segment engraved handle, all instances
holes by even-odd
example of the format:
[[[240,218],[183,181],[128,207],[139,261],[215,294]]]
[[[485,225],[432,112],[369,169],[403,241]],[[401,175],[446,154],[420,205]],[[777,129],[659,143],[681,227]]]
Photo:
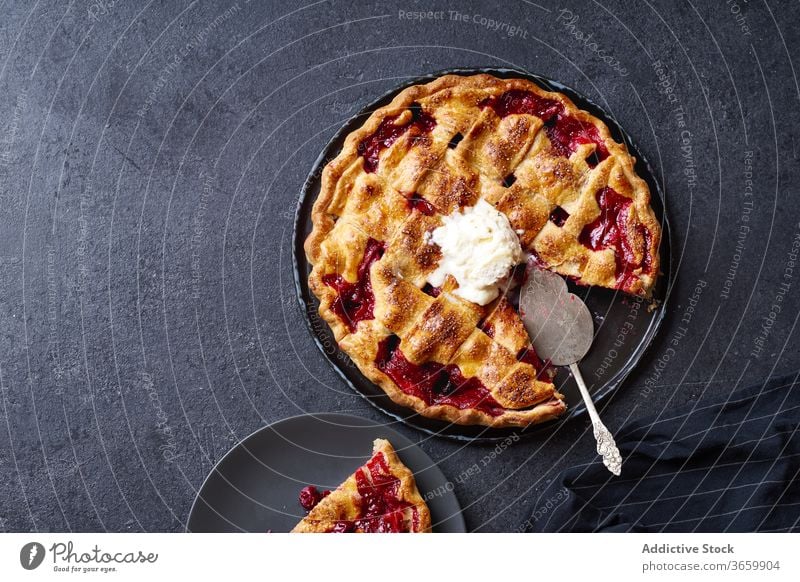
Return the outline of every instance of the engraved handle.
[[[572,363],[569,367],[577,383],[592,422],[594,435],[597,442],[597,453],[602,456],[604,464],[610,472],[617,476],[621,475],[621,470],[622,458],[612,435],[602,422],[592,401],[589,393],[578,366],[577,363]]]

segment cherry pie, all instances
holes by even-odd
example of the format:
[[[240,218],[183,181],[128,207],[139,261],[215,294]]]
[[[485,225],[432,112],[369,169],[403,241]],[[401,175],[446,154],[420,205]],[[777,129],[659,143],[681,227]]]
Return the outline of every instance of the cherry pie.
[[[429,509],[418,492],[413,474],[399,459],[391,444],[386,439],[375,439],[372,457],[340,486],[335,491],[320,493],[313,487],[305,487],[300,495],[300,502],[310,513],[293,529],[293,533],[430,533],[431,521]]]
[[[634,171],[634,161],[624,146],[614,141],[603,121],[578,108],[563,94],[544,91],[528,79],[501,79],[486,74],[470,76],[449,75],[403,90],[390,104],[375,111],[362,127],[348,135],[340,154],[323,169],[321,192],[312,210],[313,230],[304,245],[312,269],[308,284],[320,301],[319,310],[342,348],[363,372],[395,401],[425,416],[458,423],[494,426],[524,426],[559,416],[566,408],[552,381],[552,373],[536,355],[509,292],[483,307],[453,294],[459,284],[450,276],[440,288],[426,282],[442,256],[439,248],[430,241],[431,232],[442,224],[442,218],[484,199],[507,217],[530,261],[583,284],[601,286],[648,297],[659,273],[660,226],[650,206],[650,192],[645,182]],[[524,264],[514,274],[524,274]]]

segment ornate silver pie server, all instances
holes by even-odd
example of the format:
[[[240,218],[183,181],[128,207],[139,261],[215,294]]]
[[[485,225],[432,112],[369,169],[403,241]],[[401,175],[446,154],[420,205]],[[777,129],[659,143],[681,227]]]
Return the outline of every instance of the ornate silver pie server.
[[[592,315],[582,300],[568,291],[565,281],[557,274],[537,268],[529,269],[529,277],[520,290],[520,310],[523,321],[539,356],[558,366],[568,366],[577,383],[592,422],[594,435],[597,442],[597,452],[602,456],[604,465],[615,475],[620,476],[622,459],[613,437],[600,419],[577,364],[591,348],[594,333]]]

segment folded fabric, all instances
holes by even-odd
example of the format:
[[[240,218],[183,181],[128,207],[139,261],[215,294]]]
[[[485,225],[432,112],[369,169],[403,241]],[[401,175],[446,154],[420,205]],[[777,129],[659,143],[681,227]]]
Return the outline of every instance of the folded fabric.
[[[539,532],[571,531],[714,532],[800,531],[800,390],[797,373],[735,392],[722,402],[706,403],[701,400],[693,405],[627,423],[615,436],[624,460],[621,477],[615,478],[599,461],[565,470],[536,501],[534,512],[520,529]]]

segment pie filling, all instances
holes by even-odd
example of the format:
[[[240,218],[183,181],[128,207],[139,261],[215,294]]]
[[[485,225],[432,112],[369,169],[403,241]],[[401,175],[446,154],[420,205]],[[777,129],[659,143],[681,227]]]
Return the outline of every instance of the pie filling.
[[[550,213],[549,220],[557,226],[562,228],[566,221],[569,217],[569,213],[561,207],[557,207]]]
[[[347,326],[351,332],[355,332],[359,321],[373,319],[374,301],[374,295],[369,274],[370,266],[382,257],[385,250],[385,244],[372,238],[367,241],[363,258],[357,269],[357,282],[351,283],[339,274],[329,274],[322,277],[323,283],[337,290],[337,296],[330,308]]]
[[[423,287],[422,286],[422,291],[428,295],[434,297],[434,298],[439,296],[441,292],[441,287],[435,287],[429,283],[425,283]]]
[[[457,365],[428,362],[420,365],[409,362],[399,348],[400,338],[394,334],[380,342],[375,362],[378,368],[391,379],[403,392],[421,399],[428,405],[449,405],[459,409],[475,409],[493,416],[500,416],[505,410],[491,395],[489,391],[477,377],[465,378]]]
[[[435,209],[431,203],[417,193],[414,193],[406,197],[408,207],[410,211],[417,210],[427,216],[433,216],[435,213]]]
[[[316,487],[309,485],[302,489],[299,494],[299,503],[306,511],[310,511],[312,509],[325,497],[331,493],[331,491],[327,490],[320,492]]]
[[[376,130],[357,145],[357,154],[364,158],[364,168],[367,173],[374,173],[377,169],[379,162],[379,156],[382,151],[388,148],[405,133],[413,128],[421,134],[428,133],[437,125],[435,119],[423,111],[419,105],[415,104],[409,109],[412,113],[411,120],[403,125],[396,125],[395,121],[399,118],[400,114],[383,119]]]
[[[355,472],[356,485],[360,498],[356,518],[352,520],[339,520],[331,528],[331,533],[345,533],[357,531],[368,533],[400,533],[418,530],[418,510],[413,504],[399,498],[398,493],[400,480],[392,474],[383,453],[377,453],[364,465],[370,474],[368,476],[363,467]],[[411,525],[407,524],[406,515],[408,509],[411,515]]]
[[[539,96],[530,91],[513,89],[496,96],[487,98],[479,103],[480,108],[491,107],[499,117],[504,117],[514,114],[531,114],[545,121],[545,131],[558,155],[568,157],[577,150],[580,144],[595,143],[595,152],[587,158],[587,165],[594,167],[608,157],[609,153],[596,127],[566,113],[563,104],[558,101]]]
[[[641,254],[642,259],[637,260],[633,245],[627,233],[629,214],[632,200],[619,194],[612,188],[607,186],[597,191],[596,198],[602,213],[593,222],[585,226],[579,237],[581,244],[594,251],[612,248],[615,254],[617,285],[621,290],[627,290],[637,279],[634,270],[641,267],[644,273],[649,274],[651,270],[651,262],[649,254],[651,235],[648,229],[642,225],[636,225],[637,230],[641,233],[644,244]]]
[[[495,332],[494,325],[488,321],[484,318],[479,321],[475,326],[482,331],[491,338],[494,338]]]
[[[537,379],[544,381],[551,381],[555,376],[555,370],[549,360],[543,362],[538,355],[533,345],[523,348],[517,353],[516,357],[518,361],[529,364],[537,370]]]

